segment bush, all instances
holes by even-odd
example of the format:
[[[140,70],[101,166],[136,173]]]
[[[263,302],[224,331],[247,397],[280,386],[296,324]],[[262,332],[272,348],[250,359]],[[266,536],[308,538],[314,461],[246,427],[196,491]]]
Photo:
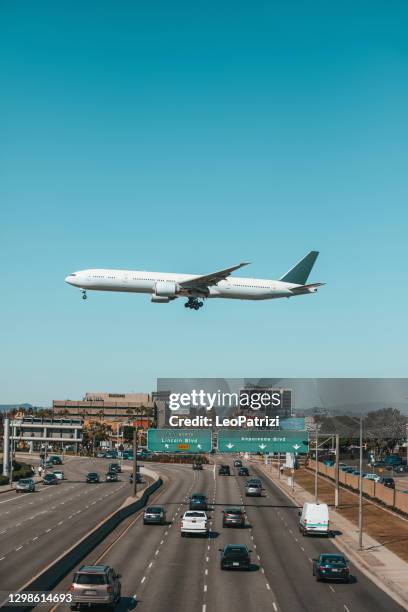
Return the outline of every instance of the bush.
[[[20,462],[14,462],[13,467],[13,481],[19,481],[20,479],[32,477],[33,476],[33,472],[30,465]]]
[[[0,476],[0,486],[3,485],[5,485],[9,483],[9,478],[5,476],[1,475]]]

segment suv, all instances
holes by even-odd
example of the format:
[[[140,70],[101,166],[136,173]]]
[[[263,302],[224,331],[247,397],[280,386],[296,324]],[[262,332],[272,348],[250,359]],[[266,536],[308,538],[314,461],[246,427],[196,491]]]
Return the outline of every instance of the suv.
[[[16,493],[25,492],[34,492],[35,490],[35,483],[33,479],[31,478],[23,478],[25,479],[21,479],[17,482],[15,487]]]
[[[74,575],[72,584],[70,588],[70,592],[72,596],[71,610],[77,610],[80,606],[84,604],[88,606],[92,605],[103,606],[113,608],[120,601],[121,591],[120,574],[117,574],[109,565],[82,565]]]
[[[207,497],[202,494],[196,493],[191,496],[190,500],[189,509],[192,510],[207,510],[208,506]]]
[[[91,472],[87,474],[86,478],[86,482],[89,483],[93,484],[98,483],[100,482],[100,478],[98,473],[94,472]]]
[[[389,477],[381,477],[379,481],[378,482],[386,487],[390,488],[395,489],[395,483],[393,478]]]
[[[196,463],[193,463],[192,468],[194,470],[202,470],[203,468],[202,463],[198,462],[194,462]]]
[[[230,526],[234,526],[238,527],[245,528],[245,515],[244,511],[240,508],[227,508],[223,510],[223,522],[222,524],[223,528]]]
[[[241,467],[239,470],[238,475],[241,476],[249,476],[249,469],[246,467]]]
[[[250,552],[245,545],[235,544],[226,544],[223,549],[218,549],[221,553],[220,566],[221,570],[228,569],[243,569],[250,570]]]
[[[166,514],[165,509],[161,506],[151,506],[146,508],[144,512],[143,522],[146,526],[146,524],[161,524],[161,525],[165,524],[166,518]]]
[[[106,482],[118,482],[118,475],[116,471],[108,471],[105,478]]]
[[[227,465],[220,465],[218,473],[220,475],[225,475],[230,476],[230,467]]]
[[[239,459],[235,459],[233,463],[234,467],[242,467],[242,461]]]
[[[51,463],[54,465],[62,465],[63,461],[62,461],[61,457],[57,456],[58,455],[54,455],[49,458]]]

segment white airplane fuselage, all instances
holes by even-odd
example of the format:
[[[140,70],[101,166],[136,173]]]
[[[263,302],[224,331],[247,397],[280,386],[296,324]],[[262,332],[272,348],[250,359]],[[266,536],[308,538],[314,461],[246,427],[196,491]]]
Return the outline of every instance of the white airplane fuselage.
[[[208,298],[221,298],[247,300],[263,300],[287,297],[300,294],[292,289],[303,285],[275,280],[230,276],[209,287],[205,293],[200,290],[182,288],[179,283],[195,279],[197,275],[173,273],[123,270],[102,269],[90,269],[72,273],[64,281],[85,291],[108,291],[142,293],[154,296],[172,299],[179,297],[187,297],[194,296]],[[306,289],[301,293],[312,293],[318,290],[314,287]]]

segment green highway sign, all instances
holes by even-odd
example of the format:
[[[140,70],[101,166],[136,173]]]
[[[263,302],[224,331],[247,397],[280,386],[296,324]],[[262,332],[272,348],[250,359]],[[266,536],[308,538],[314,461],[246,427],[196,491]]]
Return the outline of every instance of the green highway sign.
[[[253,429],[242,429],[238,430],[218,430],[218,450],[225,453],[230,452],[253,452],[270,453],[277,452],[308,453],[308,433],[305,431],[292,430],[288,431],[278,430],[273,431],[269,430]]]
[[[212,441],[211,430],[207,429],[149,429],[147,433],[147,446],[148,450],[153,452],[174,453],[207,453],[211,451],[212,447]]]

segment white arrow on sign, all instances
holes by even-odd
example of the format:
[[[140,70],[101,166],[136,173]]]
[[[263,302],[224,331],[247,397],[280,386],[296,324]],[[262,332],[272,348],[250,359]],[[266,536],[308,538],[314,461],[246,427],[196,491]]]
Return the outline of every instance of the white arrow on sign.
[[[234,446],[232,443],[229,443],[225,446],[230,449]]]
[[[201,444],[197,444],[197,448],[199,449],[203,448],[201,446]]]
[[[166,442],[166,444],[164,444],[165,448],[169,448],[169,446]]]
[[[296,450],[298,450],[300,447],[300,445],[296,444],[291,446]]]
[[[266,448],[266,445],[264,444],[260,444],[259,447],[262,451],[264,448]]]

